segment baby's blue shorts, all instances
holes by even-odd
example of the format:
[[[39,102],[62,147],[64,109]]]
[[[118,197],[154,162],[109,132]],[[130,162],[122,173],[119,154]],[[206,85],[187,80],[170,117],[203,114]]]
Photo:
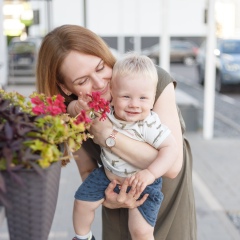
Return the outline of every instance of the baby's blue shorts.
[[[108,186],[110,182],[106,175],[103,167],[101,167],[93,170],[93,171],[79,187],[75,194],[75,199],[85,201],[93,202],[105,198],[105,190]],[[138,207],[138,209],[144,218],[150,225],[154,227],[156,223],[157,216],[160,208],[160,206],[163,200],[163,195],[161,191],[162,185],[162,178],[158,178],[153,184],[147,186],[140,196],[138,200],[140,200],[145,194],[149,194],[147,199],[142,205]],[[120,192],[119,185],[117,185],[114,190],[114,192],[119,193]],[[127,191],[127,193],[130,189],[130,186]]]

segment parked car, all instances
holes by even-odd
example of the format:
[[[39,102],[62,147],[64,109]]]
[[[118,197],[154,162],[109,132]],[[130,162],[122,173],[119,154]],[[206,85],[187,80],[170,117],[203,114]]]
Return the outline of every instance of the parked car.
[[[219,92],[223,92],[227,90],[229,86],[233,86],[240,85],[240,39],[217,39],[216,48],[214,52],[216,62],[216,80],[215,89]],[[199,78],[199,83],[204,84],[205,71],[206,53],[206,42],[203,42],[200,48],[196,59]]]
[[[177,40],[171,40],[170,43],[170,62],[179,62],[183,63],[187,65],[191,65],[195,63],[196,56],[198,51],[198,47],[199,46],[194,43],[189,41]],[[159,64],[159,54],[160,50],[159,48],[159,44],[156,44],[149,48],[142,51],[143,54],[148,56],[149,57],[153,60],[155,64]]]
[[[29,76],[35,75],[35,70],[38,53],[39,48],[42,40],[41,38],[33,37],[28,37],[28,38],[24,40],[20,40],[20,38],[16,37],[11,40],[11,41],[9,45],[8,52],[8,75],[11,76]]]

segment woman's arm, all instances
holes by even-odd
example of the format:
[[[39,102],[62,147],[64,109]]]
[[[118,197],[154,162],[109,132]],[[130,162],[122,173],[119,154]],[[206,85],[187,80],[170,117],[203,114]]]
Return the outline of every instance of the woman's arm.
[[[114,153],[124,159],[128,162],[140,168],[147,168],[150,163],[157,157],[158,151],[147,143],[140,142],[132,139],[128,137],[123,134],[119,133],[117,137],[117,142],[116,146],[111,149]],[[112,131],[112,124],[109,120],[101,121],[97,118],[92,124],[91,128],[91,132],[94,136],[94,142],[101,146],[106,147],[105,141]],[[87,103],[82,100],[82,98],[80,98],[71,102],[68,106],[67,111],[71,116],[75,116],[80,113],[81,109],[88,109]],[[142,149],[142,154],[138,155],[139,149]],[[141,157],[137,163],[136,161],[136,156],[137,158]],[[130,145],[132,147],[126,147]]]
[[[159,151],[148,144],[137,140],[132,139],[125,135],[118,132],[116,139],[116,145],[110,149],[114,152],[114,153],[125,160],[133,165],[143,169],[147,167],[156,157]],[[99,119],[95,119],[91,126],[90,132],[92,133],[94,137],[93,140],[95,143],[103,147],[107,147],[105,142],[113,130],[112,123],[108,119],[104,121],[99,121]]]
[[[171,132],[175,139],[177,148],[177,152],[178,152],[176,161],[166,174],[163,175],[170,178],[174,178],[177,176],[181,169],[183,160],[183,140],[180,122],[179,119],[176,103],[175,96],[175,92],[173,83],[171,83],[167,85],[162,93],[155,103],[153,111],[154,111],[158,114],[160,118],[162,123],[167,126],[171,131]]]
[[[154,106],[154,111],[158,114],[160,118],[162,123],[167,126],[171,131],[177,143],[177,148],[178,156],[174,165],[163,175],[170,178],[175,178],[181,169],[183,156],[182,144],[182,137],[180,123],[176,106],[174,86],[172,82],[165,87],[165,88],[157,100]],[[147,168],[156,158],[158,154],[158,150],[146,143],[137,141],[130,138],[119,132],[116,137],[116,145],[110,149],[114,152],[114,153],[124,159],[128,162],[142,169]],[[102,146],[106,147],[105,141],[112,132],[112,125],[109,120],[103,121],[99,121],[96,118],[91,127],[91,131],[94,136],[94,142]]]

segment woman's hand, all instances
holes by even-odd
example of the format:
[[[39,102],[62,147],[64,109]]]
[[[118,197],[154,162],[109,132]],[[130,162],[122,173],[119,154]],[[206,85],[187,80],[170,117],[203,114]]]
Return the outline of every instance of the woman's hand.
[[[106,197],[104,202],[103,203],[104,206],[110,208],[110,209],[123,208],[131,208],[129,209],[135,208],[143,204],[147,198],[149,194],[145,194],[142,198],[142,199],[137,201],[137,200],[140,196],[141,193],[137,193],[136,188],[132,187],[128,193],[127,194],[127,189],[129,185],[128,179],[125,179],[125,180],[121,187],[119,195],[113,191],[117,184],[115,180],[112,181],[109,185],[105,191],[105,195]]]

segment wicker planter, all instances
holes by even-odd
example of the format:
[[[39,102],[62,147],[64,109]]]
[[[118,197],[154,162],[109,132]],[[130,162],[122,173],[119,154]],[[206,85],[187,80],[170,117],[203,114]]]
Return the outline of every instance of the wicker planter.
[[[47,240],[51,227],[56,208],[59,186],[61,166],[61,161],[55,163],[48,168],[44,170],[44,177],[41,176],[33,170],[25,170],[19,171],[19,175],[24,181],[24,185],[21,187],[11,180],[7,174],[4,175],[8,188],[7,197],[11,204],[11,208],[6,208],[6,214],[10,239],[11,240],[16,240],[20,239],[29,240]]]

